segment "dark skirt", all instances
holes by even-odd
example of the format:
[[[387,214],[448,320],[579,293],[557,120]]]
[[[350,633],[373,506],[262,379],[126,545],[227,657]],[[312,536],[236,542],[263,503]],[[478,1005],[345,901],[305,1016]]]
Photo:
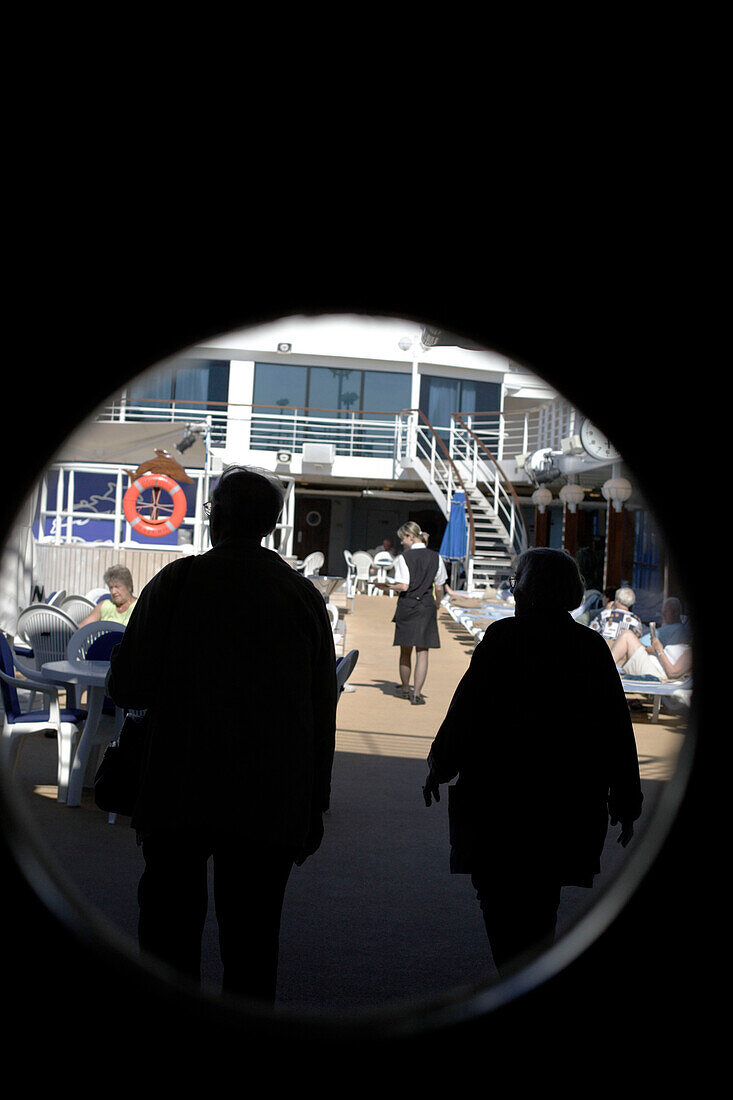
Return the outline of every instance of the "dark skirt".
[[[415,646],[421,648],[440,648],[440,642],[437,621],[437,608],[432,593],[419,600],[409,597],[399,598],[397,608],[392,621],[395,623],[394,646]]]

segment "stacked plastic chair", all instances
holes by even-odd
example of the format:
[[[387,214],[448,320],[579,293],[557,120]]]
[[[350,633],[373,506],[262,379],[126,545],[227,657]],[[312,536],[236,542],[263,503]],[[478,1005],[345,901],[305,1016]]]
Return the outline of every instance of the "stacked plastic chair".
[[[0,633],[0,685],[4,710],[0,751],[1,762],[13,772],[16,768],[23,736],[51,729],[56,731],[58,758],[57,769],[58,801],[66,801],[74,746],[79,735],[80,727],[86,716],[86,711],[75,708],[60,708],[58,687],[31,677],[20,679],[15,674],[15,663],[13,653],[5,637]],[[49,709],[22,711],[17,690],[30,688],[34,694],[40,693],[49,699]]]

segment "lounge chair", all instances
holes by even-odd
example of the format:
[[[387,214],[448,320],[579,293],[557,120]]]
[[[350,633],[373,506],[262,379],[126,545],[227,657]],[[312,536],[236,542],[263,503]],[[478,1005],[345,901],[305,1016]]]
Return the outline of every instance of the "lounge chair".
[[[662,698],[667,698],[671,709],[677,709],[688,706],[692,691],[692,675],[675,680],[659,681],[652,678],[628,676],[621,674],[621,681],[626,694],[644,694],[652,697],[653,706],[652,715],[652,722],[657,723]]]

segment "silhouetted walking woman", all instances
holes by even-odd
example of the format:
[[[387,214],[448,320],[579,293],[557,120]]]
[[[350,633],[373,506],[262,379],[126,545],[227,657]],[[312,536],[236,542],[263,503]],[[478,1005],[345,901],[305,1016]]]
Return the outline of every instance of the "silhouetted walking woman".
[[[393,589],[399,593],[397,607],[393,620],[395,624],[394,645],[400,647],[399,670],[402,698],[409,698],[412,704],[424,704],[425,700],[422,691],[427,675],[429,648],[441,648],[437,623],[437,607],[443,595],[443,589],[447,576],[444,563],[437,553],[427,549],[428,535],[414,522],[408,522],[398,529],[398,534],[403,546],[403,553],[395,560],[394,581],[375,585],[386,590]],[[413,687],[411,692],[410,685],[413,647],[416,651]],[[433,596],[433,585],[437,592]]]
[[[516,609],[514,617],[493,622],[476,648],[427,757],[430,770],[423,792],[427,806],[439,798],[439,784],[458,778],[448,790],[452,873],[471,873],[497,969],[504,974],[553,943],[562,885],[593,886],[609,823],[622,825],[618,840],[625,848],[633,834],[633,822],[640,816],[642,797],[633,728],[621,682],[607,643],[599,634],[574,621],[568,612],[582,603],[583,583],[574,559],[564,551],[540,548],[527,551],[518,558],[512,584]]]

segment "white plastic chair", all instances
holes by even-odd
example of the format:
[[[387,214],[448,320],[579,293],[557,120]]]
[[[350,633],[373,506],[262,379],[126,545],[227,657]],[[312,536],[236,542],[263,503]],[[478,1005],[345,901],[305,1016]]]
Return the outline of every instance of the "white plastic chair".
[[[54,592],[47,598],[46,603],[47,606],[58,606],[66,598],[66,590],[59,590]]]
[[[583,614],[600,609],[602,606],[602,594],[597,590],[591,589],[585,591],[581,604],[571,612],[572,617],[577,620]]]
[[[3,703],[2,730],[0,745],[0,759],[12,772],[16,769],[23,736],[51,728],[56,730],[58,760],[57,767],[58,801],[66,801],[74,746],[78,738],[80,725],[86,716],[85,712],[70,708],[61,709],[59,702],[59,687],[30,677],[21,680],[15,676],[15,663],[12,651],[4,636],[0,633],[0,685]],[[33,688],[33,695],[40,693],[48,698],[49,706],[47,710],[22,711],[18,696],[18,689]]]
[[[64,611],[79,625],[95,609],[96,604],[86,597],[81,595],[72,595],[66,597],[59,606]]]
[[[108,587],[96,587],[85,593],[85,597],[91,601],[95,606],[104,598],[109,598],[110,593]]]
[[[125,630],[125,625],[116,622],[100,620],[78,628],[67,643],[66,658],[70,660],[86,659],[88,651],[93,643],[105,635],[116,634],[122,635]]]
[[[305,556],[301,571],[304,576],[318,575],[320,569],[323,565],[325,560],[323,553],[318,551]]]
[[[340,647],[343,656],[345,648],[346,624],[339,619],[339,610],[337,606],[329,602],[325,605],[330,618],[335,650],[338,651]]]
[[[356,567],[354,563],[352,553],[344,549],[343,553],[346,564],[347,571],[346,580],[346,592],[347,598],[351,600],[351,609],[353,612],[353,601],[356,590]]]
[[[333,604],[329,602],[326,605],[327,612],[331,621],[332,630],[335,630],[338,624],[339,616],[338,608]]]
[[[377,569],[377,573],[376,580],[381,583],[386,582],[393,573],[395,560],[387,551],[380,551],[373,557],[374,565]],[[396,592],[389,590],[388,595],[393,598]],[[381,589],[376,589],[380,594],[384,594]]]
[[[374,564],[374,560],[370,554],[364,551],[357,551],[352,556],[352,560],[356,570],[355,577],[355,586],[363,585],[368,595],[372,595],[374,591],[371,581],[371,573],[370,571]]]
[[[21,612],[18,618],[16,630],[19,637],[28,644],[33,651],[33,658],[22,657],[16,652],[14,658],[15,664],[24,674],[32,677],[48,662],[65,660],[68,641],[78,628],[77,623],[61,608],[44,604],[32,604]],[[68,706],[75,707],[75,690],[68,686],[66,697]]]
[[[110,621],[97,621],[86,625],[79,628],[68,642],[66,656],[68,660],[101,659],[107,659],[112,648],[120,639],[126,628],[123,624]],[[115,706],[111,699],[106,699],[103,714],[114,714],[116,733],[121,728],[124,712]],[[96,656],[92,647],[102,638],[108,638],[109,644],[104,646],[101,653]]]

